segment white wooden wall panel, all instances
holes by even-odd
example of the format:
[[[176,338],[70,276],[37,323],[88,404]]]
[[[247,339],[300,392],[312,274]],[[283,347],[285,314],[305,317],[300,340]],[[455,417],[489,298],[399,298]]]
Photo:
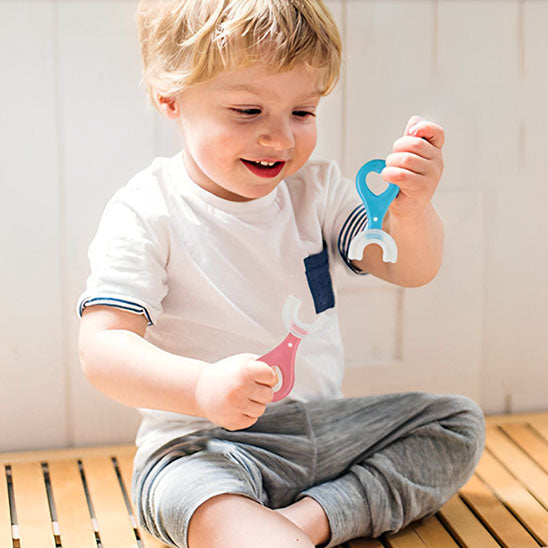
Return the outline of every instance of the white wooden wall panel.
[[[548,44],[541,27],[548,21],[545,4],[541,2],[462,2],[441,1],[437,2],[406,2],[409,20],[417,22],[406,27],[425,39],[432,38],[432,64],[429,72],[424,53],[401,21],[405,14],[402,6],[393,2],[357,2],[364,16],[375,19],[377,32],[391,33],[409,47],[397,57],[391,56],[391,46],[376,35],[377,55],[390,58],[390,72],[412,81],[411,97],[398,97],[397,104],[412,107],[422,93],[428,115],[440,121],[447,130],[446,169],[436,202],[451,204],[443,216],[449,229],[445,264],[437,280],[421,291],[415,306],[430,308],[428,303],[435,303],[439,310],[452,311],[442,325],[455,323],[452,314],[459,305],[466,308],[474,330],[450,330],[458,347],[447,346],[446,355],[469,371],[463,378],[477,382],[464,393],[478,395],[481,388],[481,402],[487,411],[538,409],[546,406],[545,388],[548,378],[548,354],[542,335],[547,326],[546,300],[547,247],[537,238],[543,224],[540,209],[548,196],[546,182],[545,140],[533,138],[547,122],[546,110],[541,107],[546,96],[546,73],[541,69]],[[375,342],[364,345],[356,339],[361,348],[364,367],[360,375],[351,369],[347,379],[347,391],[362,392],[368,389],[365,380],[373,377],[380,390],[408,388],[410,381],[431,389],[443,390],[452,385],[452,375],[448,372],[421,383],[420,367],[406,368],[417,376],[409,379],[399,373],[396,381],[389,369],[375,370]],[[421,340],[406,316],[414,308],[407,296],[418,292],[406,290],[404,299],[396,300],[397,290],[377,292],[377,302],[384,296],[384,306],[380,312],[375,299],[371,300],[387,338],[392,338],[393,348],[383,357],[386,364],[394,356],[398,345],[406,364],[410,363],[403,340]],[[468,188],[470,205],[476,201],[484,214],[480,221],[476,214],[473,237],[484,241],[481,256],[475,256],[476,246],[467,247],[463,233],[450,231],[451,218],[460,205],[449,201],[454,189],[464,193]],[[349,75],[355,74],[351,58],[367,48],[367,24],[353,10],[347,40],[361,44],[350,48]],[[458,259],[466,265],[460,277],[436,296],[435,287],[444,283],[452,257],[451,237],[460,239]],[[436,341],[448,342],[443,330],[433,324]],[[358,86],[349,84],[347,110],[353,102],[351,94]],[[435,369],[434,351],[429,362],[430,371]],[[527,156],[530,146],[535,147],[534,159]],[[419,54],[420,63],[413,61],[411,52]],[[364,88],[367,75],[357,77]],[[349,165],[355,170],[349,146]],[[522,191],[528,188],[537,199]],[[350,364],[360,357],[353,353]],[[394,17],[391,10],[397,7],[398,15]],[[531,276],[525,273],[534,264]],[[409,76],[409,66],[414,72],[414,78]],[[365,381],[361,384],[355,380],[361,376]],[[384,13],[384,25],[378,21]],[[422,328],[429,324],[422,318]],[[351,312],[345,320],[351,323]]]
[[[489,335],[490,368],[486,368],[486,385],[502,362],[505,372],[505,384],[510,395],[507,405],[512,410],[523,411],[548,405],[548,346],[546,334],[548,327],[548,245],[546,241],[547,225],[546,204],[548,200],[548,141],[546,135],[548,124],[548,90],[547,65],[548,37],[546,30],[548,23],[548,2],[528,1],[523,4],[522,27],[519,34],[522,40],[522,65],[520,69],[520,91],[519,110],[521,118],[520,138],[518,142],[518,158],[519,178],[513,181],[505,196],[504,211],[513,213],[504,236],[511,232],[515,235],[505,249],[505,256],[511,260],[503,266],[507,273],[503,278],[506,283],[501,301],[505,318],[512,318],[501,327],[501,333],[510,343],[505,353],[498,342],[500,335],[491,331]],[[487,385],[485,391],[493,409],[500,403],[487,394]]]
[[[344,389],[347,396],[413,390],[423,390],[441,393],[461,393],[481,402],[482,310],[482,298],[484,285],[483,264],[484,241],[483,228],[483,205],[480,191],[455,190],[444,193],[438,200],[438,208],[445,221],[446,237],[445,261],[437,278],[426,287],[413,289],[393,289],[388,284],[371,278],[351,282],[341,294],[340,305],[343,311],[343,333],[348,361]],[[471,258],[465,262],[461,258],[468,254]]]
[[[486,384],[498,368],[506,372],[503,376],[506,407],[513,410],[526,410],[547,404],[548,368],[548,345],[545,340],[548,321],[548,246],[545,241],[546,227],[546,203],[548,199],[548,149],[545,135],[548,124],[546,54],[548,50],[548,37],[545,30],[548,23],[548,5],[544,2],[526,2],[523,7],[523,28],[520,34],[523,40],[523,66],[520,75],[520,95],[517,110],[521,126],[517,147],[519,176],[507,185],[499,203],[499,219],[510,214],[510,219],[505,224],[505,230],[496,235],[499,250],[506,260],[499,255],[493,258],[500,273],[497,277],[497,286],[490,288],[493,294],[498,289],[499,307],[497,311],[506,321],[500,322],[498,334],[493,326],[487,331],[486,366]],[[491,408],[496,408],[500,402],[491,395]],[[507,341],[506,348],[500,345],[501,336]]]
[[[507,395],[505,359],[500,360],[496,350],[500,345],[500,338],[505,330],[504,325],[515,323],[509,319],[507,273],[512,271],[508,267],[508,247],[513,248],[513,230],[509,224],[509,209],[503,206],[504,194],[519,180],[517,164],[518,157],[519,113],[518,84],[519,69],[518,24],[518,2],[497,2],[495,13],[488,3],[475,3],[471,1],[463,4],[466,10],[459,9],[451,2],[441,2],[439,8],[439,69],[450,86],[461,90],[459,97],[460,109],[452,108],[453,125],[462,131],[451,140],[448,152],[446,178],[460,184],[485,189],[485,273],[486,281],[483,298],[485,307],[483,373],[483,382],[487,384],[484,399],[495,400],[497,408],[501,408]],[[464,96],[467,87],[469,96]],[[506,353],[509,345],[504,344]]]
[[[547,386],[548,351],[537,333],[547,327],[545,283],[548,263],[546,248],[538,238],[544,224],[540,207],[547,200],[546,171],[528,155],[529,148],[541,134],[530,123],[547,125],[548,117],[537,89],[546,89],[546,73],[534,75],[545,63],[548,41],[540,27],[548,21],[546,7],[542,10],[542,2],[458,2],[443,1],[439,6],[439,67],[452,88],[470,89],[470,103],[457,119],[458,108],[451,109],[455,130],[448,149],[446,177],[485,190],[485,270],[482,378],[482,403],[487,411],[538,409],[547,404],[546,394],[534,387]],[[526,59],[536,56],[532,70],[525,68]],[[527,121],[525,112],[531,113]]]
[[[446,223],[447,243],[444,264],[438,278],[424,289],[403,290],[370,278],[355,278],[340,268],[337,274],[348,365],[345,389],[348,395],[415,389],[463,392],[491,411],[547,408],[548,356],[545,333],[548,323],[548,247],[542,238],[548,229],[545,210],[548,194],[546,141],[548,81],[546,70],[548,2],[527,0],[327,0],[342,31],[345,48],[343,75],[336,91],[322,102],[319,114],[319,139],[315,157],[336,158],[351,179],[362,162],[387,155],[411,114],[418,113],[443,123],[447,133],[446,171],[435,200]],[[181,146],[175,127],[148,108],[142,86],[134,21],[135,0],[4,0],[0,2],[1,118],[1,182],[3,194],[0,228],[3,256],[0,268],[4,314],[1,321],[2,415],[0,450],[132,440],[139,419],[136,412],[108,400],[88,385],[78,367],[76,302],[88,273],[86,251],[108,197],[156,155],[173,155]]]
[[[148,165],[156,152],[155,138],[156,132],[152,111],[147,110],[144,88],[139,86],[141,78],[139,55],[134,22],[135,3],[124,0],[80,0],[76,2],[62,1],[58,3],[59,32],[60,90],[62,97],[62,126],[64,149],[64,168],[66,192],[67,255],[71,266],[67,279],[65,310],[69,335],[67,349],[70,385],[71,420],[67,434],[70,443],[78,445],[132,439],[139,419],[137,411],[113,402],[92,388],[81,373],[78,360],[76,302],[88,275],[87,248],[97,228],[98,221],[108,199],[138,171]]]
[[[51,2],[0,2],[1,105],[0,174],[2,197],[0,204],[1,294],[3,312],[0,318],[0,360],[2,371],[0,406],[1,426],[0,449],[63,444],[66,419],[66,399],[61,314],[63,273],[61,269],[61,222],[56,109],[56,62],[53,45],[54,14]]]
[[[460,392],[480,400],[480,387],[483,266],[482,260],[483,226],[481,191],[469,190],[446,176],[438,192],[437,203],[445,220],[447,233],[446,262],[437,279],[425,288],[406,290],[371,279],[347,280],[340,294],[348,369],[345,381],[345,392],[350,395],[419,389],[440,392]],[[401,135],[409,117],[416,113],[445,124],[444,113],[452,107],[432,99],[440,85],[437,69],[438,57],[438,5],[433,1],[363,2],[349,1],[347,28],[348,56],[346,129],[351,138],[348,144],[346,168],[353,173],[366,161],[375,157],[383,157],[391,151],[393,141]],[[471,260],[450,261],[452,257],[462,257],[470,248],[476,253]]]
[[[318,139],[313,158],[326,159],[335,159],[341,166],[344,158],[345,135],[344,130],[344,105],[345,83],[345,67],[343,66],[338,84],[334,91],[329,95],[321,99],[318,110],[317,117]],[[346,21],[346,16],[345,6],[342,0],[327,0],[327,4],[341,32],[341,37],[344,41],[344,33]]]
[[[373,158],[384,157],[391,152],[393,140],[401,134],[410,115],[416,113],[435,118],[435,113],[429,111],[430,97],[424,91],[429,89],[433,40],[432,4],[430,0],[363,1],[359,0],[347,0],[346,41],[346,123],[347,143],[344,169],[350,173],[355,173],[363,163]]]

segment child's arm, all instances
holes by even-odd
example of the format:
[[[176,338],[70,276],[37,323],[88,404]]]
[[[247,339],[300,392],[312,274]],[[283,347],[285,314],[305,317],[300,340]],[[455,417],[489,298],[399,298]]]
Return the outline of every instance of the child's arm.
[[[443,159],[441,150],[444,142],[444,132],[441,127],[414,115],[408,122],[404,135],[394,143],[393,152],[386,159],[386,167],[382,173],[383,180],[400,186],[400,192],[390,207],[383,223],[383,229],[393,237],[398,247],[398,259],[396,263],[385,263],[382,259],[382,249],[376,245],[370,245],[366,247],[361,261],[353,261],[357,267],[378,277],[401,286],[414,287],[424,285],[433,279],[440,268],[443,250],[444,233],[442,223],[430,200],[438,184],[443,170]]]
[[[204,417],[225,428],[232,430],[250,427],[261,416],[273,396],[272,388],[277,382],[276,374],[268,365],[257,361],[250,355],[244,354],[229,357],[213,364],[172,354],[157,347],[144,339],[147,321],[144,317],[110,307],[95,306],[85,309],[81,320],[79,345],[81,362],[84,372],[93,385],[115,400],[130,406],[157,409]]]

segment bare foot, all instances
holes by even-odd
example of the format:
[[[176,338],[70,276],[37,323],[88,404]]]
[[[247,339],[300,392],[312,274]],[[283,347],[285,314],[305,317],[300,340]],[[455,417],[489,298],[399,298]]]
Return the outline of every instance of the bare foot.
[[[294,523],[306,534],[315,545],[322,545],[328,542],[331,537],[330,525],[322,506],[316,501],[308,496],[287,507],[276,510]]]

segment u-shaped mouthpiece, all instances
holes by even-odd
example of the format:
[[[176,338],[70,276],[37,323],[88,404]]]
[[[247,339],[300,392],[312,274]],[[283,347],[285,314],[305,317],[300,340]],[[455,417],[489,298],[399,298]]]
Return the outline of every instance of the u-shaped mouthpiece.
[[[323,315],[310,324],[305,323],[300,320],[298,316],[298,312],[302,304],[302,301],[293,295],[289,295],[284,305],[282,315],[284,324],[286,328],[300,338],[321,331],[325,326],[329,320],[328,316]]]
[[[372,244],[377,244],[383,249],[383,261],[394,263],[396,262],[398,253],[397,246],[392,236],[380,229],[366,229],[353,238],[349,247],[348,256],[350,260],[361,260],[366,246]]]

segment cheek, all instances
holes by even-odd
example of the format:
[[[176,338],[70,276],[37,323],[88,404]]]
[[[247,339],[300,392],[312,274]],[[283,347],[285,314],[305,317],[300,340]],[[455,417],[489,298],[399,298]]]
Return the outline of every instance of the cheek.
[[[301,152],[310,154],[315,147],[317,140],[317,130],[315,124],[311,124],[311,125],[305,128],[301,128],[299,139],[300,145]]]
[[[230,139],[226,134],[213,126],[202,126],[199,132],[194,132],[191,137],[195,154],[202,162],[211,163],[216,163],[223,158],[227,156],[228,149],[230,146]]]
[[[317,129],[315,124],[314,123],[314,127],[311,133],[310,138],[310,145],[312,149],[315,148],[317,141]]]
[[[209,128],[209,131],[203,131],[202,136],[203,148],[209,149],[209,154],[214,154],[219,157],[228,158],[235,155],[240,155],[246,148],[253,139],[253,132],[246,127],[237,127],[218,125]]]
[[[225,124],[212,117],[205,116],[199,117],[195,116],[185,126],[185,133],[194,144],[195,147],[206,148],[215,146],[227,139],[229,131]]]
[[[187,152],[201,172],[211,179],[217,178],[219,171],[224,164],[224,160],[225,152],[217,136],[211,134],[206,131],[204,132],[191,132],[189,138],[185,139],[184,145]]]

